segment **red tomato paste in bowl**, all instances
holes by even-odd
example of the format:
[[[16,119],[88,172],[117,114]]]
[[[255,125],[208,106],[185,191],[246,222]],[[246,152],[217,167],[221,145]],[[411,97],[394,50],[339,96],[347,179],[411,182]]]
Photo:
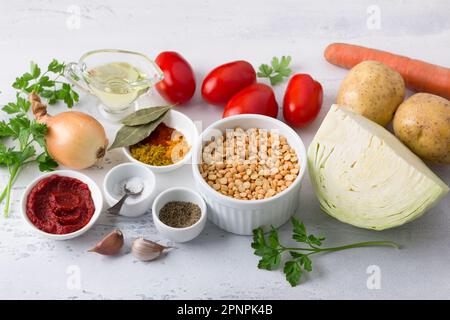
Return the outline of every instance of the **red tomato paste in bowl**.
[[[88,185],[77,179],[54,174],[39,181],[31,190],[27,198],[26,209],[26,213],[30,221],[39,229],[45,232],[53,234],[66,234],[74,232],[84,227],[91,219],[95,211],[95,206]]]

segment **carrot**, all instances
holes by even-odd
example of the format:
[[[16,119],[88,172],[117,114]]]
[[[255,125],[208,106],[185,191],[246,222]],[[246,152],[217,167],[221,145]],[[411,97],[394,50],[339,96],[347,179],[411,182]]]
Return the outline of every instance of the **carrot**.
[[[326,48],[324,54],[326,60],[331,63],[346,68],[351,68],[361,62],[367,60],[374,60],[385,64],[400,73],[404,79],[407,87],[415,91],[432,93],[441,96],[450,100],[450,69],[445,67],[440,66],[383,51],[360,46],[341,43],[333,43]]]

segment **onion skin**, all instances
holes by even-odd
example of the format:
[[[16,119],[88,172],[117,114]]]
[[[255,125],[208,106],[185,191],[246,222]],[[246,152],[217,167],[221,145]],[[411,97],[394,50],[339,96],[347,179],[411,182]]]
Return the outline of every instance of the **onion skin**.
[[[108,140],[103,126],[94,118],[84,113],[75,111],[62,112],[54,116],[47,114],[46,105],[42,104],[38,95],[32,92],[29,98],[32,105],[33,114],[38,122],[47,124],[48,130],[45,139],[48,152],[56,162],[64,166],[73,169],[81,170],[90,167],[103,157],[106,151],[108,144]]]

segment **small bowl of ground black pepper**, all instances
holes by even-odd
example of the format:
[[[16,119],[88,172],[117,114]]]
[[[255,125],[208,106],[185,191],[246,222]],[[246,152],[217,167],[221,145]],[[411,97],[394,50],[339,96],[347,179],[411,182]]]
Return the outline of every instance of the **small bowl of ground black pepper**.
[[[153,221],[158,231],[167,238],[175,242],[186,242],[192,240],[201,233],[205,226],[207,215],[207,208],[205,202],[199,193],[187,188],[175,187],[166,190],[159,194],[154,201],[152,209]]]

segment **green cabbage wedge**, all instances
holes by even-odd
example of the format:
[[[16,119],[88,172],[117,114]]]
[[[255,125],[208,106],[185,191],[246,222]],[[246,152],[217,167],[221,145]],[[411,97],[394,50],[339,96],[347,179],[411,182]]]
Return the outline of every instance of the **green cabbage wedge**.
[[[398,226],[413,220],[421,215],[443,197],[449,190],[448,186],[437,176],[414,154],[393,135],[383,127],[342,107],[333,105],[327,115],[308,149],[308,164],[311,180],[322,209],[327,213],[341,221],[362,228],[381,230]]]

